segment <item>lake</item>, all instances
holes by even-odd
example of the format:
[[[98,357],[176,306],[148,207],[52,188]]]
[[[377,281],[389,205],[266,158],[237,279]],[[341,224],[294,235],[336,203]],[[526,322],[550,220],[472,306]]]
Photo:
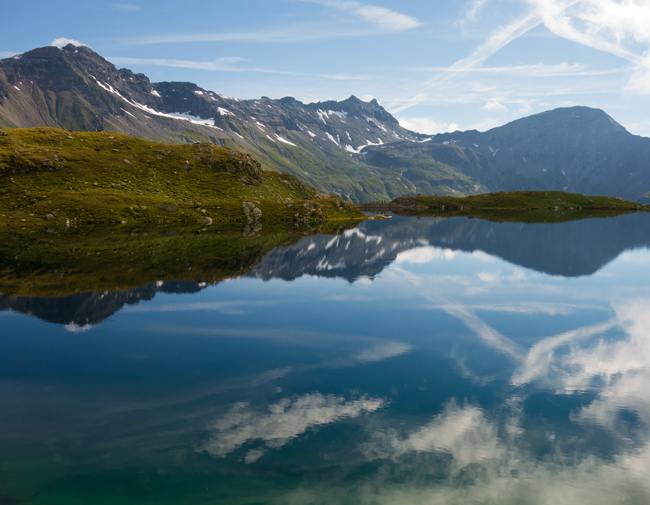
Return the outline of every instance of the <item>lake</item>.
[[[69,231],[65,242],[55,242],[53,230],[7,236],[0,248],[0,266],[4,269],[0,310],[0,504],[118,503],[123,504],[574,504],[650,503],[650,215],[636,214],[553,224],[500,223],[464,218],[400,218],[362,222],[358,227],[314,235],[276,230],[130,230],[122,236]]]

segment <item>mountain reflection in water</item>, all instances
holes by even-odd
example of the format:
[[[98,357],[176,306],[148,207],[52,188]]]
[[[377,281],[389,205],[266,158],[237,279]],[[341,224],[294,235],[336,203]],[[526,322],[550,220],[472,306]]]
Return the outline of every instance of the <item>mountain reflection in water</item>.
[[[650,220],[644,213],[615,218],[546,225],[498,223],[467,219],[403,218],[370,222],[330,235],[279,235],[251,237],[228,237],[232,251],[248,251],[228,275],[228,254],[215,252],[211,260],[176,256],[202,270],[162,281],[142,275],[148,281],[140,288],[74,294],[73,276],[92,277],[67,265],[69,293],[64,298],[2,296],[0,363],[0,503],[134,503],[491,504],[646,504],[650,502],[650,277]],[[219,265],[219,275],[210,272],[208,264]],[[23,278],[40,278],[22,268]],[[146,265],[154,275],[161,267]]]
[[[253,261],[244,266],[240,261],[214,264],[218,271],[217,279],[225,279],[231,276],[247,275],[267,280],[276,278],[291,281],[304,275],[344,278],[350,282],[378,275],[400,255],[428,255],[436,248],[451,251],[481,251],[526,268],[550,274],[570,277],[593,274],[626,250],[650,245],[650,218],[642,213],[606,219],[592,219],[553,224],[500,223],[468,218],[397,218],[387,221],[365,221],[357,227],[343,231],[338,235],[317,235],[296,239],[294,244],[276,247],[268,252],[257,252]],[[0,308],[30,314],[51,322],[81,326],[97,324],[125,306],[152,299],[158,293],[186,293],[197,292],[206,286],[206,282],[178,281],[157,281],[153,281],[138,288],[115,291],[88,292],[82,281],[76,289],[82,293],[61,297],[22,297],[0,296]],[[231,242],[225,234],[223,241],[211,244],[210,254],[223,247],[227,256]],[[195,272],[203,278],[215,278],[208,275],[205,268]],[[156,270],[154,261],[150,270]],[[253,248],[249,244],[246,253]]]

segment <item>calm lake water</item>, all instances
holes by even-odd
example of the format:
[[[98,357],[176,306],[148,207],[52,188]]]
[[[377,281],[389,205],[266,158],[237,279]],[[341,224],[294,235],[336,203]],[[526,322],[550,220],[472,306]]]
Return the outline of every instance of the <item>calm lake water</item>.
[[[248,272],[213,285],[158,281],[124,292],[79,293],[61,298],[0,298],[0,464],[0,504],[118,503],[123,504],[580,504],[650,504],[650,216],[641,214],[557,224],[495,223],[473,219],[401,218],[366,222],[340,235],[308,236],[270,251]]]

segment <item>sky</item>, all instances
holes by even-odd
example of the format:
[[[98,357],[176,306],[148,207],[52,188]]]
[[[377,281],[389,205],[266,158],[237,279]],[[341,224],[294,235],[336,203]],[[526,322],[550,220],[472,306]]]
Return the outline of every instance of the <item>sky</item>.
[[[482,131],[525,116],[560,107],[579,105],[601,108],[632,133],[650,137],[650,0],[306,0],[161,0],[89,1],[0,0],[4,28],[0,33],[0,59],[46,45],[59,45],[71,40],[88,46],[116,65],[146,74],[153,81],[190,81],[223,95],[244,98],[292,96],[304,102],[341,100],[353,95],[365,100],[375,98],[406,127],[422,133],[475,129]]]

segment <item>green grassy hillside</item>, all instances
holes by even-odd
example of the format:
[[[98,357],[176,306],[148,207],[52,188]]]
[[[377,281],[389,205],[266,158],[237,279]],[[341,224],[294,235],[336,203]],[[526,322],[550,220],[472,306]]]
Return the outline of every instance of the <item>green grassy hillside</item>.
[[[285,221],[312,222],[316,221],[363,218],[357,209],[338,198],[322,194],[288,174],[261,171],[260,164],[248,155],[206,143],[179,145],[159,144],[116,133],[101,132],[79,133],[50,128],[0,130],[0,226],[24,226],[48,224],[65,225],[97,223],[234,222],[255,223]]]
[[[444,196],[426,196],[402,197],[394,199],[391,204],[391,210],[401,214],[427,216],[464,216],[505,221],[544,222],[557,222],[590,217],[603,217],[637,211],[650,211],[650,206],[628,201],[613,197],[584,195],[553,191],[516,191],[510,192],[489,193],[459,198]]]

